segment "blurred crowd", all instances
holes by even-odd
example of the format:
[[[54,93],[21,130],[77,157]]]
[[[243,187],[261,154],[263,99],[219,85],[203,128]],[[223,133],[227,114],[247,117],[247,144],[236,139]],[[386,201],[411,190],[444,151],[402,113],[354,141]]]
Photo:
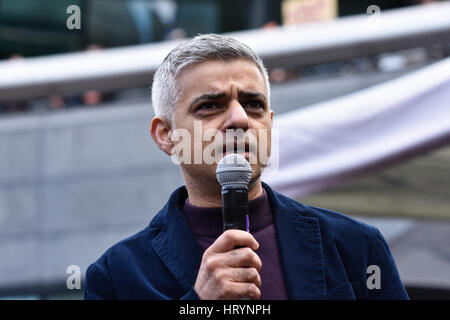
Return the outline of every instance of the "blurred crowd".
[[[375,57],[363,57],[350,60],[328,63],[319,65],[305,66],[294,68],[275,68],[269,71],[270,82],[274,84],[321,77],[344,76],[350,74],[368,72],[386,72],[397,71],[415,64],[424,64],[450,56],[450,45],[414,49],[403,52],[387,54]],[[126,92],[131,90],[111,92],[102,92],[94,88],[87,91],[76,94],[65,96],[55,93],[41,99],[6,102],[0,102],[0,115],[33,111],[52,111],[82,107],[91,107],[119,101],[131,97]],[[165,33],[163,40],[185,39],[187,32],[181,28],[173,27]],[[132,96],[144,99],[150,100],[150,88],[136,88]],[[407,0],[408,5],[426,4],[439,1],[440,0]],[[278,27],[279,23],[271,20],[263,24],[261,28],[269,28]],[[102,50],[102,46],[94,43],[87,46],[85,51]],[[9,55],[8,60],[27,59],[20,54]],[[138,30],[143,30],[147,24],[138,25]]]
[[[43,99],[31,100],[26,100],[7,102],[0,103],[0,113],[8,113],[25,112],[34,109],[40,109],[55,110],[71,108],[81,106],[95,106],[105,102],[113,101],[114,99],[115,93],[105,93],[95,89],[93,89],[77,94],[68,96],[64,96],[57,94],[52,94]],[[96,50],[101,50],[101,46],[93,43],[86,48],[87,51]],[[15,54],[10,56],[9,60],[14,61],[20,59],[25,59],[21,54]]]
[[[357,74],[375,72],[396,72],[410,67],[421,66],[437,61],[450,56],[450,44],[446,46],[436,46],[412,49],[391,53],[387,53],[374,57],[362,57],[353,59],[346,61],[339,61],[316,65],[304,66],[293,68],[274,68],[269,71],[269,80],[273,85],[282,84],[291,81],[307,81],[326,78],[347,76]],[[63,96],[58,94],[52,94],[45,98],[41,99],[6,102],[0,103],[0,114],[22,113],[32,111],[53,111],[83,107],[91,107],[123,102],[133,100],[150,101],[150,89],[148,88],[141,88],[122,90],[111,92],[104,92],[94,89],[77,94],[67,96]],[[97,45],[92,45],[86,50],[101,50]],[[24,59],[18,55],[14,55],[9,59]]]

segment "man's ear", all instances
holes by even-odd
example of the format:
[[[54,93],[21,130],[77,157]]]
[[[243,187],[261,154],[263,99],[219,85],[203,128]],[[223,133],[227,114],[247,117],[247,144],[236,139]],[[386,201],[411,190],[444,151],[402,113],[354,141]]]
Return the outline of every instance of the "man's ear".
[[[173,144],[170,136],[172,131],[171,124],[167,119],[160,117],[156,116],[151,120],[150,133],[152,138],[159,148],[163,151],[170,156],[172,153]]]

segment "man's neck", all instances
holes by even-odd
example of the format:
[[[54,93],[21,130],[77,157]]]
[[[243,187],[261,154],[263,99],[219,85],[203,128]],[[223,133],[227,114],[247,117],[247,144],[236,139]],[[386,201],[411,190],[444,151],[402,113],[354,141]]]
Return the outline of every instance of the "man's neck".
[[[201,186],[194,183],[190,183],[186,180],[187,192],[188,190],[189,201],[193,206],[202,207],[222,207],[221,192],[221,187],[218,183],[214,187],[203,184]],[[249,185],[248,194],[249,201],[257,198],[262,195],[262,185],[259,177],[255,182]]]

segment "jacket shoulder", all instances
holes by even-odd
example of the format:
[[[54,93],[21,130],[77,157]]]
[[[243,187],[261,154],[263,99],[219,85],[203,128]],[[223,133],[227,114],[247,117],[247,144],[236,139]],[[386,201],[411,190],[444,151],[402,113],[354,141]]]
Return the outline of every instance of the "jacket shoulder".
[[[120,259],[121,260],[134,260],[137,256],[150,254],[153,250],[151,244],[152,241],[159,232],[162,227],[163,221],[162,223],[163,216],[162,212],[157,213],[148,226],[134,234],[127,237],[117,242],[107,249],[97,261],[112,260]]]
[[[307,205],[299,202],[279,193],[275,192],[279,202],[291,211],[295,211],[295,215],[299,217],[307,217],[317,219],[323,236],[329,234],[335,237],[354,237],[360,241],[362,236],[367,239],[374,240],[379,232],[377,228],[355,219],[347,215],[333,210]]]
[[[142,288],[145,283],[153,282],[156,277],[166,275],[164,267],[158,255],[155,251],[152,245],[153,240],[159,231],[158,227],[151,224],[142,230],[116,243],[109,248],[94,262],[87,268],[85,278],[84,299],[122,299],[137,296],[160,299],[158,290],[144,290],[140,293],[138,288]],[[135,287],[135,293],[129,289]]]
[[[278,200],[289,212],[293,212],[295,219],[304,219],[315,220],[319,229],[322,245],[322,253],[324,261],[324,269],[327,276],[327,285],[330,289],[329,296],[340,295],[345,286],[353,288],[355,296],[364,299],[409,299],[402,283],[394,260],[386,242],[380,231],[375,227],[362,222],[333,210],[306,205],[277,193]],[[366,286],[368,279],[368,268],[376,266],[382,275],[379,290],[371,290]]]

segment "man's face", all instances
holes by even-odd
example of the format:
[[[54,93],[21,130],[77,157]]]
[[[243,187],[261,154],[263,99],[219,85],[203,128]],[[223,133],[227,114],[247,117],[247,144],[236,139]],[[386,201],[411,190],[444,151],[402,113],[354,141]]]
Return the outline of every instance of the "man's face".
[[[182,72],[178,78],[180,92],[173,119],[175,131],[183,128],[190,133],[191,140],[190,145],[191,161],[179,164],[186,175],[199,183],[218,184],[215,173],[218,159],[213,163],[205,161],[205,153],[200,155],[197,153],[207,151],[208,145],[219,148],[221,152],[230,151],[230,140],[226,136],[234,130],[246,134],[247,144],[234,140],[241,147],[245,146],[246,150],[238,149],[231,152],[241,151],[252,166],[253,174],[251,184],[261,176],[261,169],[266,163],[260,159],[260,155],[265,153],[269,158],[271,145],[271,133],[273,113],[270,109],[264,78],[255,64],[245,60],[240,59],[228,62],[216,61],[208,61],[189,67]],[[205,132],[215,132],[223,138],[219,140],[217,135],[209,140],[204,138]],[[201,162],[194,160],[196,151]],[[196,134],[201,127],[202,137]],[[233,140],[231,140],[231,150],[233,147]],[[213,152],[216,156],[222,153]]]

